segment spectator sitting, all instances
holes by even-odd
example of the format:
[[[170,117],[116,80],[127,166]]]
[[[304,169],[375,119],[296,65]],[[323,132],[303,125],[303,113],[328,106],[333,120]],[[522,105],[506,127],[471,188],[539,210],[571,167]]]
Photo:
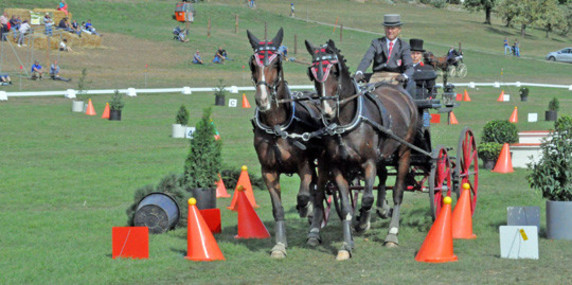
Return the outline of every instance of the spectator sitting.
[[[25,35],[31,30],[31,26],[29,25],[27,20],[24,20],[22,24],[20,25],[19,32],[18,45],[19,47],[23,45],[24,46],[26,46],[23,42]]]
[[[196,52],[193,57],[193,63],[196,64],[203,64],[203,61],[200,55],[200,52],[197,48]]]
[[[59,44],[59,50],[62,51],[69,52],[73,52],[73,51],[70,46],[67,45],[67,39],[64,38]]]
[[[9,75],[10,74],[4,73],[6,74],[0,74],[0,85],[10,85],[12,84],[11,79]]]
[[[43,20],[45,27],[45,34],[49,36],[52,36],[53,34],[52,28],[53,26],[53,21],[50,16],[49,13],[46,13],[43,19]]]
[[[5,12],[1,15],[0,16],[0,40],[6,40],[6,34],[9,32],[10,28],[10,24],[6,12]]]
[[[70,25],[67,20],[68,20],[67,17],[65,17],[61,19],[56,29],[60,29],[73,33],[74,31],[70,26]]]
[[[71,79],[67,79],[62,77],[61,78],[59,74],[60,68],[57,62],[57,60],[54,60],[54,62],[50,67],[50,78],[54,80],[58,80],[67,82],[71,81]]]
[[[66,16],[70,16],[69,15],[67,2],[66,4],[65,0],[61,0],[59,4],[58,5],[57,11],[61,11],[65,12]]]
[[[40,79],[40,80],[42,79],[43,71],[42,67],[37,60],[36,60],[32,66],[31,71],[32,75],[31,79],[33,80]]]
[[[101,36],[101,34],[97,33],[96,29],[93,26],[90,19],[89,18],[85,24],[85,26],[82,22],[82,26],[84,26],[84,29],[83,31],[86,32],[100,36]]]
[[[175,35],[174,39],[176,39],[182,42],[187,42],[190,40],[186,38],[187,32],[184,28],[182,31],[178,25],[173,31],[173,32]]]
[[[74,20],[71,25],[71,28],[74,33],[78,34],[79,37],[81,37],[81,34],[82,30],[80,26],[77,22],[78,21]]]
[[[225,64],[224,63],[224,62],[227,58],[227,54],[225,50],[220,47],[219,47],[217,51],[216,51],[213,59],[213,63]]]

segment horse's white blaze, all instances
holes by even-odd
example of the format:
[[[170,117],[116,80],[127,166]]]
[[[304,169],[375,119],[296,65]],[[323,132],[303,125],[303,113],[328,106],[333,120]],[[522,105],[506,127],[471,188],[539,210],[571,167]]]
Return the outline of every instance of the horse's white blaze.
[[[258,90],[259,100],[260,106],[259,106],[261,110],[266,110],[270,109],[269,95],[268,94],[266,85],[262,84],[261,84],[257,86]],[[259,82],[264,82],[266,81],[264,72],[262,72],[262,77]]]
[[[322,106],[325,114],[330,118],[334,116],[334,110],[329,101],[331,100],[323,100]],[[326,97],[326,95],[324,83],[322,83],[321,94],[322,97]]]

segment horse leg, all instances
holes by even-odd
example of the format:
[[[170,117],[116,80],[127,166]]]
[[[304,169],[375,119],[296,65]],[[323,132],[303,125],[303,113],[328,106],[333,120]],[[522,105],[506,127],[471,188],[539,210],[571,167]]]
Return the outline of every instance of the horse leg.
[[[385,167],[378,167],[378,174],[379,180],[378,191],[378,195],[376,203],[377,208],[376,211],[379,217],[386,219],[390,216],[390,208],[387,201],[386,196],[386,192],[387,168]]]
[[[397,236],[399,232],[400,206],[402,201],[406,175],[409,173],[410,159],[411,150],[402,145],[400,153],[404,153],[400,157],[398,163],[398,168],[396,182],[395,186],[393,190],[393,198],[394,204],[392,216],[389,228],[389,232],[385,240],[385,245],[388,247],[397,247],[399,243]]]
[[[371,211],[374,201],[373,190],[373,186],[375,182],[376,172],[376,166],[374,161],[370,160],[365,163],[363,167],[365,180],[364,191],[360,210],[360,214],[358,218],[358,222],[354,229],[358,232],[364,232],[370,228],[370,223]]]
[[[299,191],[297,197],[297,205],[296,207],[299,213],[300,217],[305,217],[312,214],[312,203],[310,197],[310,188],[313,186],[311,182],[315,182],[315,173],[310,166],[310,161],[306,161],[301,165],[299,165],[299,169],[298,174],[301,181]]]
[[[320,231],[323,220],[324,209],[325,189],[328,179],[328,171],[323,162],[318,165],[318,169],[319,175],[313,179],[317,179],[317,189],[311,192],[313,197],[312,201],[314,206],[313,207],[313,216],[311,222],[310,230],[307,237],[307,245],[314,247],[321,243]]]
[[[273,212],[273,216],[275,220],[275,244],[271,251],[271,258],[282,258],[286,257],[287,240],[286,236],[285,219],[284,211],[283,207],[281,203],[281,191],[279,177],[279,173],[272,171],[262,170],[262,176],[266,184],[270,194],[272,204]]]
[[[333,176],[339,191],[341,203],[341,210],[343,219],[342,222],[343,242],[342,246],[338,252],[336,260],[346,260],[351,258],[351,253],[354,246],[351,230],[351,226],[353,211],[350,200],[349,185],[347,181],[343,175],[340,169],[335,169],[333,172]]]

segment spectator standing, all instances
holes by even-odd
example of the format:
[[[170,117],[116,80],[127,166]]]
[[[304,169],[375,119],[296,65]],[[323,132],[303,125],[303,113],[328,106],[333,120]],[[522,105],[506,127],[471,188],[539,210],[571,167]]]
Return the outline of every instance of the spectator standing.
[[[295,17],[295,8],[294,3],[291,3],[290,8],[291,8],[290,13],[290,17]]]
[[[40,80],[42,79],[43,71],[42,67],[37,60],[36,60],[32,66],[31,69],[32,76],[31,79],[33,80],[40,79]]]
[[[45,34],[48,36],[52,36],[53,34],[53,29],[52,31],[53,25],[53,21],[50,16],[49,13],[46,13],[43,19],[43,20],[45,27]]]
[[[23,42],[25,35],[31,30],[31,26],[29,25],[27,20],[24,20],[22,24],[20,25],[19,32],[18,45],[19,47],[23,46],[27,46]]]
[[[199,52],[198,48],[193,56],[193,63],[196,64],[203,64],[203,61],[200,55],[200,50]]]
[[[520,57],[520,52],[519,43],[518,39],[515,39],[514,44],[514,55],[518,57]]]
[[[504,54],[507,55],[507,51],[508,49],[508,54],[511,54],[512,52],[511,48],[509,44],[508,37],[505,37],[504,42]]]

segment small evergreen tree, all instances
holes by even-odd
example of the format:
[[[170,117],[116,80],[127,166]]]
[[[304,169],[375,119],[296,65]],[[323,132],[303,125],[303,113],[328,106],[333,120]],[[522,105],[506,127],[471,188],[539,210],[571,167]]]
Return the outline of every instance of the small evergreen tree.
[[[187,187],[191,189],[196,188],[213,188],[218,178],[218,174],[221,168],[221,149],[222,145],[220,140],[215,140],[215,128],[211,120],[211,108],[203,109],[203,115],[200,121],[197,123],[193,138],[190,142],[190,150],[186,160],[184,169],[185,181]]]
[[[179,124],[183,125],[187,125],[189,120],[189,112],[184,105],[181,105],[178,111],[176,118],[176,123]]]

